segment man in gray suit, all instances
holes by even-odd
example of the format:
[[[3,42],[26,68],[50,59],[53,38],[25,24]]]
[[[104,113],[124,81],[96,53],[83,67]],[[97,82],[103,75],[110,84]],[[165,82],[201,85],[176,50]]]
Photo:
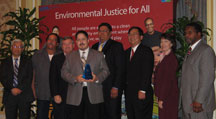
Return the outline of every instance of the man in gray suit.
[[[78,31],[75,36],[76,38],[76,42],[78,49],[78,51],[73,52],[67,56],[64,65],[63,64],[61,75],[62,73],[62,78],[68,82],[68,90],[66,102],[67,104],[66,111],[67,119],[84,119],[84,115],[87,114],[87,119],[101,119],[100,103],[104,102],[103,95],[102,86],[102,82],[106,79],[109,74],[109,70],[108,68],[103,54],[95,50],[89,48],[88,44],[89,44],[88,36],[87,32],[83,31]],[[83,73],[85,69],[85,64],[89,64],[91,68],[93,78],[88,80],[83,78]]]
[[[215,98],[214,84],[215,76],[215,54],[212,48],[208,45],[201,39],[202,37],[202,28],[199,24],[195,23],[191,23],[186,25],[185,31],[185,35],[186,41],[190,46],[189,50],[185,59],[183,63],[182,70],[181,91],[182,89],[182,103],[184,115],[183,114],[183,119],[212,119],[213,115],[213,112],[216,107]]]

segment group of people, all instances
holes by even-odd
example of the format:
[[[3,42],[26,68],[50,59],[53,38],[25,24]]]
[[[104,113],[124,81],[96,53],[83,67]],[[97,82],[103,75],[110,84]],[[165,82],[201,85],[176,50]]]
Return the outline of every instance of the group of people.
[[[196,23],[191,23],[186,26],[185,31],[185,38],[190,48],[183,62],[181,79],[181,86],[178,88],[178,80],[176,74],[178,67],[178,62],[175,54],[176,44],[175,37],[171,34],[155,31],[153,19],[147,17],[145,24],[147,31],[145,34],[140,27],[132,26],[128,31],[128,41],[131,47],[124,51],[123,45],[119,42],[111,39],[112,31],[112,26],[107,23],[101,23],[98,27],[99,42],[95,43],[90,49],[88,33],[85,31],[78,31],[75,35],[76,42],[70,37],[65,37],[61,39],[61,50],[57,50],[60,42],[60,38],[57,33],[51,33],[47,36],[45,47],[35,53],[31,59],[21,55],[25,44],[19,39],[12,40],[11,49],[12,55],[2,62],[0,68],[0,80],[4,88],[4,96],[3,102],[5,106],[6,119],[15,119],[18,117],[21,119],[30,119],[30,109],[32,101],[36,98],[37,104],[37,119],[47,119],[51,102],[54,108],[53,111],[55,119],[121,119],[121,104],[122,94],[125,94],[126,113],[128,119],[152,119],[153,105],[153,95],[155,94],[158,99],[159,115],[160,119],[178,119],[178,106],[180,101],[183,109],[183,119],[212,119],[214,109],[216,105],[215,102],[214,81],[215,77],[215,54],[212,48],[202,40],[202,27]],[[90,66],[91,78],[89,79],[84,76],[88,66]],[[79,50],[73,51],[75,43]]]

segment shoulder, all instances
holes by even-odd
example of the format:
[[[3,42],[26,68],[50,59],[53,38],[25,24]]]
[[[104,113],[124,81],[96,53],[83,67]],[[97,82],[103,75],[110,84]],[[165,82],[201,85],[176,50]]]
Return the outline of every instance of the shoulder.
[[[98,47],[99,43],[98,41],[97,43],[93,44],[92,47],[94,49]]]
[[[1,61],[1,64],[4,64],[10,61],[11,60],[12,62],[12,57],[10,56],[6,58]]]

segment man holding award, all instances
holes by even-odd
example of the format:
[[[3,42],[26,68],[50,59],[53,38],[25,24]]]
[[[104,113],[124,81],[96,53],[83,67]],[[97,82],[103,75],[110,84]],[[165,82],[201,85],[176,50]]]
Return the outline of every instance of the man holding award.
[[[102,82],[106,79],[109,74],[109,70],[108,68],[105,60],[103,54],[95,50],[89,48],[88,44],[89,44],[88,36],[87,32],[83,31],[78,31],[75,36],[76,38],[76,42],[78,49],[77,51],[73,52],[68,55],[62,68],[62,78],[69,83],[68,86],[68,90],[66,102],[67,104],[66,110],[67,116],[68,119],[83,119],[85,114],[87,114],[87,119],[101,119],[100,103],[104,102],[103,95],[102,86]]]

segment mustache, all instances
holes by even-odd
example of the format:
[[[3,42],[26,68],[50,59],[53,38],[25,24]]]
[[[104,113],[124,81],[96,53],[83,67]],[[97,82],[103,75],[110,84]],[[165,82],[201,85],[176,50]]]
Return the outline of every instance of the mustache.
[[[80,43],[79,46],[86,45],[84,43]]]

